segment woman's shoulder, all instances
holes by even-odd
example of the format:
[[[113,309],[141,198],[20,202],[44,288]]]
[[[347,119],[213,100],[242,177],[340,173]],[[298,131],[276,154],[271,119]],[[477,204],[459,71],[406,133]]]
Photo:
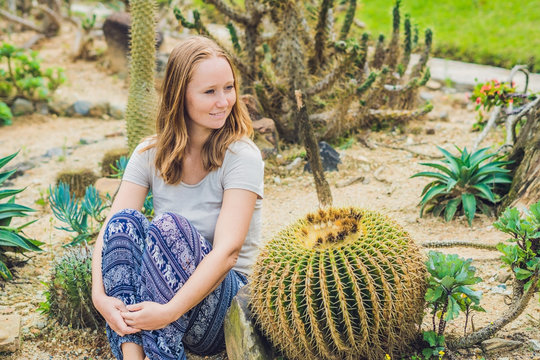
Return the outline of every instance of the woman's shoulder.
[[[259,149],[251,139],[247,137],[244,137],[235,141],[228,146],[227,152],[230,153],[241,156],[246,156],[251,154],[253,156],[257,156],[262,157]]]

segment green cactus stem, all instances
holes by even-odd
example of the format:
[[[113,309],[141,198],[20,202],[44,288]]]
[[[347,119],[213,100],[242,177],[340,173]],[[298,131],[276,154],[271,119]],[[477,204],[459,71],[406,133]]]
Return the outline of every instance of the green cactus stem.
[[[355,12],[356,12],[357,2],[356,0],[349,0],[349,4],[340,33],[340,40],[346,40],[350,31],[350,29],[354,20]]]
[[[155,10],[156,5],[154,1],[140,0],[131,0],[130,5],[132,17],[131,36],[131,50],[130,81],[127,107],[126,112],[126,122],[128,145],[130,153],[137,146],[141,139],[155,133],[155,121],[157,114],[157,105],[158,99],[155,87],[155,26]]]
[[[252,297],[251,307],[258,322],[271,341],[290,359],[385,359],[385,354],[396,355],[404,351],[415,338],[423,315],[424,294],[426,287],[426,272],[419,249],[402,228],[391,220],[375,212],[356,208],[331,208],[307,215],[279,233],[263,248],[254,266],[250,284]]]

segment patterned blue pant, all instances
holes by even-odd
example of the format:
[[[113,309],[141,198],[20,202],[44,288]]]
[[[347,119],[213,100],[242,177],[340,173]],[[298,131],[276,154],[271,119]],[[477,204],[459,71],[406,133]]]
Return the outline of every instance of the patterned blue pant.
[[[168,212],[159,216],[150,223],[139,211],[126,209],[114,215],[106,226],[102,256],[102,275],[106,294],[118,298],[128,305],[146,301],[151,301],[163,304],[168,302],[184,284],[204,257],[211,250],[211,246],[186,218]],[[230,271],[223,282],[201,302],[187,313],[163,329],[139,332],[121,337],[107,325],[107,334],[114,357],[122,360],[121,343],[131,342],[141,345],[150,360],[169,360],[186,359],[184,345],[195,354],[213,354],[224,347],[223,322],[226,312],[238,290],[246,283],[246,277],[234,271]]]

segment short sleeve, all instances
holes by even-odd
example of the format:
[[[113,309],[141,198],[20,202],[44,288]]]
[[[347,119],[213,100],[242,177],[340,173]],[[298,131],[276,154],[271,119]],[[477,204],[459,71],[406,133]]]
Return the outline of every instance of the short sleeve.
[[[142,186],[150,188],[151,186],[151,170],[153,167],[149,156],[152,149],[141,152],[141,150],[149,144],[147,142],[143,142],[136,147],[131,156],[126,167],[124,174],[122,179]]]
[[[228,149],[224,159],[223,168],[223,190],[235,188],[248,190],[253,192],[263,199],[264,179],[264,163],[260,151],[251,141],[246,139],[235,142]]]

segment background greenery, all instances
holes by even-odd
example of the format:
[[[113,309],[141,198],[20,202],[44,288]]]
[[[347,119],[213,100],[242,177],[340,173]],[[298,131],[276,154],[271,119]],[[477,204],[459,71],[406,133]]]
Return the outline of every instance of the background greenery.
[[[516,64],[534,64],[533,71],[540,72],[540,38],[537,33],[540,22],[540,0],[510,0],[504,1],[482,0],[402,0],[402,14],[410,14],[413,22],[418,24],[420,29],[431,28],[434,32],[434,56],[500,66],[509,68]],[[395,0],[384,0],[374,1],[366,0],[358,4],[357,18],[366,23],[366,30],[370,32],[374,38],[380,33],[390,36],[391,10]]]

